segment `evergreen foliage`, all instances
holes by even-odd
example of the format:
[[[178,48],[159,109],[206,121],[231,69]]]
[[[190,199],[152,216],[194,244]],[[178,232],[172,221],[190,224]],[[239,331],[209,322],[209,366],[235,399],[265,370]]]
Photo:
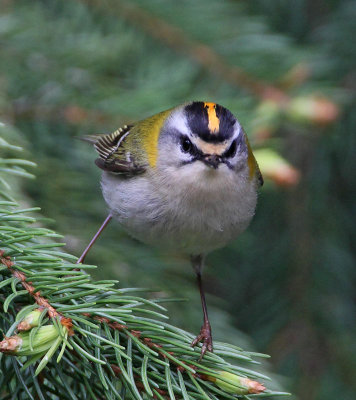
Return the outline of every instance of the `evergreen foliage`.
[[[146,399],[150,398],[167,399],[233,399],[240,395],[247,399],[249,393],[262,396],[285,395],[267,390],[255,379],[270,380],[266,376],[249,368],[257,362],[253,359],[264,355],[244,351],[236,346],[215,342],[215,352],[206,354],[200,362],[200,349],[191,347],[193,335],[171,325],[166,322],[165,308],[157,301],[151,301],[137,295],[138,289],[128,288],[118,288],[114,280],[93,281],[88,272],[95,267],[91,265],[75,264],[77,257],[59,249],[65,244],[57,241],[61,236],[46,228],[36,226],[36,219],[33,215],[39,208],[21,208],[12,196],[11,176],[33,177],[24,167],[34,167],[33,163],[22,159],[6,157],[6,153],[19,152],[23,149],[8,143],[2,135],[0,145],[5,154],[0,160],[1,185],[0,214],[0,296],[2,307],[0,314],[0,328],[4,333],[0,348],[0,395],[2,400],[13,399]],[[227,362],[224,358],[233,360],[234,364]]]
[[[203,0],[119,0],[43,1],[5,0],[0,7],[0,38],[2,46],[0,68],[0,112],[3,119],[22,131],[24,136],[17,145],[27,147],[31,155],[24,157],[38,162],[37,180],[28,179],[25,187],[26,203],[38,204],[48,218],[44,223],[58,232],[66,233],[67,252],[79,255],[106,215],[99,187],[100,173],[93,164],[94,154],[86,145],[74,140],[74,136],[113,131],[120,126],[189,100],[215,101],[229,108],[241,121],[259,158],[266,183],[261,191],[257,213],[251,226],[235,243],[210,255],[204,272],[214,337],[252,349],[251,340],[259,351],[270,353],[276,371],[289,378],[288,389],[304,400],[354,399],[356,391],[355,336],[356,332],[355,287],[355,257],[356,183],[353,172],[356,168],[354,153],[356,121],[355,114],[355,32],[356,2],[349,0],[300,0],[289,2],[274,0]],[[196,333],[201,324],[200,306],[192,272],[185,260],[174,260],[127,237],[116,224],[111,224],[86,260],[101,267],[96,279],[120,279],[123,285],[163,289],[168,297],[189,297],[189,303],[166,303],[173,324]],[[158,294],[149,292],[146,297],[152,301]]]

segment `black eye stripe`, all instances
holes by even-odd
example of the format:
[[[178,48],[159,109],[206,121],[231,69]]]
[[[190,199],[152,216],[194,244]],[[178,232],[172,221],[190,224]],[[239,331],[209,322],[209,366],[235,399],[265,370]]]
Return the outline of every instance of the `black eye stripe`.
[[[190,140],[187,136],[181,136],[180,141],[181,150],[185,153],[188,153],[195,157],[198,156],[202,155],[202,153]]]
[[[191,141],[187,136],[183,135],[181,136],[180,137],[180,146],[183,153],[188,153],[198,159],[202,157],[204,157],[204,153],[199,149]],[[220,156],[223,158],[231,158],[235,156],[237,149],[237,139],[235,139],[231,144],[229,148]]]
[[[234,157],[236,153],[237,147],[237,140],[235,139],[231,144],[228,150],[224,152],[223,157],[230,158]]]
[[[184,136],[182,136],[181,139],[181,147],[182,151],[186,153],[191,152],[193,145],[189,138]]]

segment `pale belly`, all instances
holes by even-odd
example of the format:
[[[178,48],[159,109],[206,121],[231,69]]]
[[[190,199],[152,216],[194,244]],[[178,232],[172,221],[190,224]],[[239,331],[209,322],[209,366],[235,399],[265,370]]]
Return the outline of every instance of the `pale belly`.
[[[254,214],[257,197],[256,184],[247,180],[238,183],[229,179],[215,181],[215,178],[203,185],[197,182],[185,182],[185,184],[161,181],[153,186],[152,181],[144,176],[132,178],[120,178],[104,172],[102,182],[103,195],[113,217],[117,219],[129,234],[143,242],[160,248],[164,251],[175,252],[184,255],[192,255],[205,254],[213,250],[224,246],[245,230]]]

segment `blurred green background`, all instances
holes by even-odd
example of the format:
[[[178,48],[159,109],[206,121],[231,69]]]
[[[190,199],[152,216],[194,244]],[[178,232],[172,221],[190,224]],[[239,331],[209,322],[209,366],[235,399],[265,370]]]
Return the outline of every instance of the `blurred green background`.
[[[355,97],[356,79],[356,2],[343,0],[251,0],[247,1],[221,0],[132,0],[42,1],[0,0],[0,119],[18,131],[29,158],[38,164],[36,181],[26,182],[24,190],[31,201],[42,208],[43,214],[54,220],[45,222],[65,235],[69,251],[79,255],[106,215],[106,208],[100,192],[100,172],[94,165],[94,150],[73,137],[86,134],[111,132],[121,126],[189,100],[214,101],[227,107],[238,117],[249,136],[265,178],[256,215],[249,229],[234,243],[209,255],[204,276],[214,335],[218,339],[270,354],[273,371],[281,375],[284,387],[303,400],[354,399],[356,395],[355,223],[356,217]],[[182,303],[169,303],[171,322],[196,333],[201,325],[200,301],[191,268],[185,260],[166,258],[158,251],[132,240],[113,221],[88,257],[87,262],[100,265],[98,276],[119,279],[123,286],[146,287],[153,291],[152,295],[189,299]]]

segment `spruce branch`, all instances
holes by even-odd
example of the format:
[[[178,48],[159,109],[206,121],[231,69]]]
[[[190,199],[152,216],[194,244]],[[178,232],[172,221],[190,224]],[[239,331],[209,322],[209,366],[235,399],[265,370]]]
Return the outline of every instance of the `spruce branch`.
[[[19,280],[24,288],[34,299],[40,308],[46,309],[48,314],[50,318],[64,318],[62,314],[57,311],[53,306],[51,306],[47,299],[43,298],[38,290],[37,292],[31,282],[27,282],[25,273],[13,268],[15,264],[11,259],[10,256],[5,256],[5,251],[0,249],[0,262],[7,267],[13,276],[15,278]]]
[[[37,208],[22,209],[15,201],[8,198],[15,197],[11,185],[15,181],[7,182],[11,173],[8,169],[0,171],[2,188],[0,195],[5,200],[0,200],[0,297],[2,305],[0,312],[0,327],[3,333],[3,339],[0,343],[0,395],[2,399],[138,399],[198,399],[202,398],[223,399],[233,399],[237,397],[284,395],[285,393],[266,390],[264,384],[269,378],[255,369],[255,358],[265,356],[245,351],[233,345],[216,342],[214,353],[207,353],[203,361],[199,361],[200,350],[190,347],[193,335],[166,322],[166,309],[157,301],[136,296],[131,288],[117,288],[117,281],[109,280],[94,281],[88,272],[96,266],[81,264],[79,270],[76,257],[59,249],[64,244],[58,241],[61,236],[51,230],[35,225]],[[6,157],[0,159],[0,165],[10,165],[9,170],[27,172],[22,170],[24,161],[7,163],[11,153],[20,149],[8,145]]]

